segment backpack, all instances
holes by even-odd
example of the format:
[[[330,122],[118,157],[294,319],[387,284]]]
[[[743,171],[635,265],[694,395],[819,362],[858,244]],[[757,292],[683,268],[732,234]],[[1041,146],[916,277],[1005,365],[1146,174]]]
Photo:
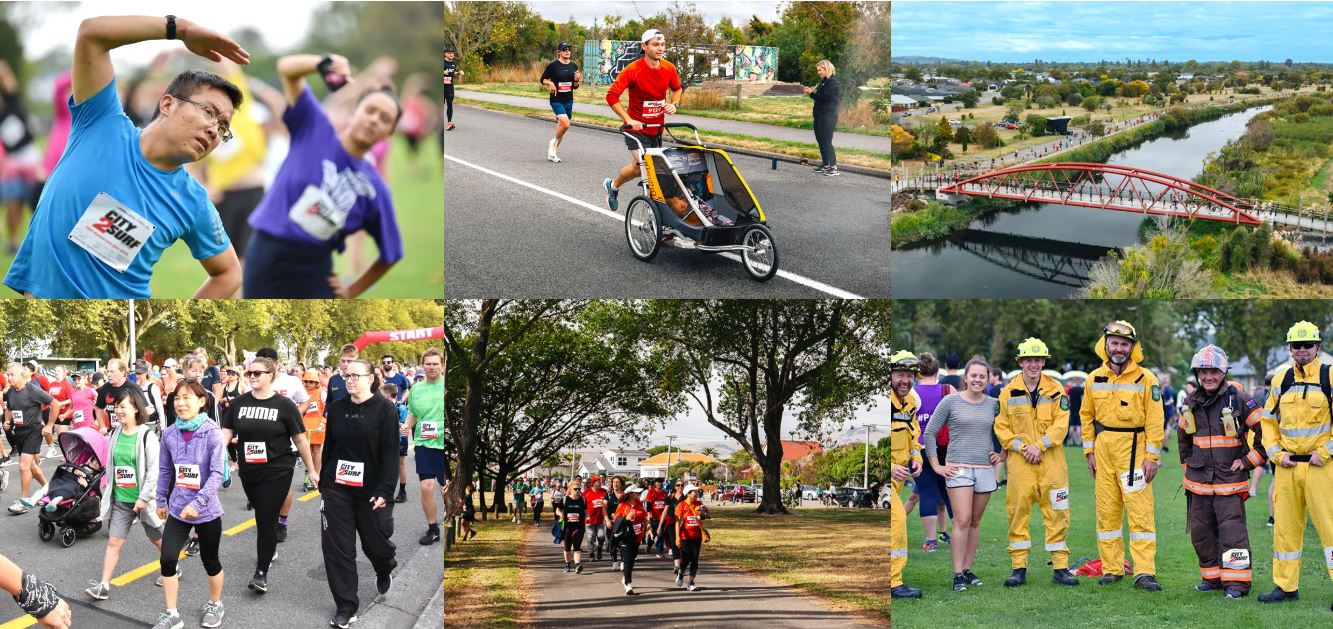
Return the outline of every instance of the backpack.
[[[1320,369],[1320,378],[1319,385],[1329,404],[1330,416],[1333,417],[1333,386],[1330,382],[1330,365],[1325,364],[1321,364]],[[1285,372],[1277,394],[1280,398],[1289,389],[1295,384],[1294,367]]]

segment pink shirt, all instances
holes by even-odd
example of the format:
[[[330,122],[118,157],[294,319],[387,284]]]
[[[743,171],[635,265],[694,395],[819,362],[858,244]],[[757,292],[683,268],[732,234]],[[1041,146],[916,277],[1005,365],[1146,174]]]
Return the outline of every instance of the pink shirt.
[[[96,390],[86,386],[72,390],[70,397],[73,411],[81,411],[84,419],[83,422],[74,422],[71,428],[76,429],[82,427],[94,425],[95,419],[95,415],[93,411],[96,399]]]
[[[72,78],[70,73],[66,72],[57,79],[54,87],[53,108],[53,120],[42,165],[44,172],[48,174],[52,172],[63,153],[70,133],[72,117],[68,104],[71,93]]]

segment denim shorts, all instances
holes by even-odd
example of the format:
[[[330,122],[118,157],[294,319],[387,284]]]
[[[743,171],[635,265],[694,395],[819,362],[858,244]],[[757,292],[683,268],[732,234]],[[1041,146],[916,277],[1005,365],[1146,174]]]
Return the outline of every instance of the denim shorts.
[[[565,102],[552,101],[550,104],[552,110],[556,116],[565,115],[572,118],[573,106],[573,100],[567,103]]]

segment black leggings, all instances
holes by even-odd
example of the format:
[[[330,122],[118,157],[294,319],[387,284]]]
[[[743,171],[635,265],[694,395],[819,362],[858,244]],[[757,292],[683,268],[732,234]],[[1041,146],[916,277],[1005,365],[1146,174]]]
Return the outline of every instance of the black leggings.
[[[672,555],[675,560],[679,561],[680,557],[680,551],[675,539],[674,531],[675,527],[674,522],[662,524],[662,533],[660,537],[665,546],[672,551]]]
[[[276,527],[280,510],[289,491],[294,473],[293,468],[280,471],[251,472],[240,477],[247,498],[253,505],[255,514],[257,537],[256,546],[257,550],[256,571],[267,573],[277,544],[277,536]]]
[[[178,576],[177,566],[179,554],[186,544],[191,528],[196,532],[200,545],[200,557],[208,576],[215,576],[223,570],[219,555],[219,550],[222,527],[221,517],[200,524],[189,524],[169,515],[164,528],[160,558],[161,575],[165,577]]]
[[[623,563],[623,574],[625,583],[632,583],[633,577],[633,571],[639,548],[637,541],[623,542],[620,545],[622,549],[621,555]]]
[[[821,156],[823,166],[837,166],[836,154],[833,144],[833,135],[837,121],[837,111],[826,113],[814,113],[814,130]]]
[[[450,122],[452,121],[453,111],[454,91],[452,87],[446,87],[444,93],[446,105],[446,119]]]
[[[577,525],[566,524],[563,537],[564,544],[563,547],[565,551],[580,552],[585,532],[584,525],[580,523]]]
[[[702,539],[682,539],[679,544],[682,558],[681,568],[683,573],[687,568],[691,579],[695,578],[698,568],[698,564],[702,541]]]

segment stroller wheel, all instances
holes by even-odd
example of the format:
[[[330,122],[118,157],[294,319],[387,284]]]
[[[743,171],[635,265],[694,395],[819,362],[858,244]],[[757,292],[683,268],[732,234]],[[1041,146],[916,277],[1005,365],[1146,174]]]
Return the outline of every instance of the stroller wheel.
[[[39,537],[44,542],[49,542],[55,536],[56,528],[53,523],[46,521],[39,521]]]
[[[754,279],[758,281],[767,281],[775,275],[778,269],[778,252],[770,232],[767,227],[761,224],[754,224],[747,228],[741,239],[741,244],[751,249],[741,252],[743,264],[747,273]]]
[[[630,202],[625,211],[625,230],[628,243],[634,256],[643,261],[651,261],[659,251],[662,230],[657,211],[650,199],[644,196],[636,196]]]
[[[61,528],[61,537],[60,542],[63,547],[67,548],[72,546],[76,538],[76,531],[72,528]]]

